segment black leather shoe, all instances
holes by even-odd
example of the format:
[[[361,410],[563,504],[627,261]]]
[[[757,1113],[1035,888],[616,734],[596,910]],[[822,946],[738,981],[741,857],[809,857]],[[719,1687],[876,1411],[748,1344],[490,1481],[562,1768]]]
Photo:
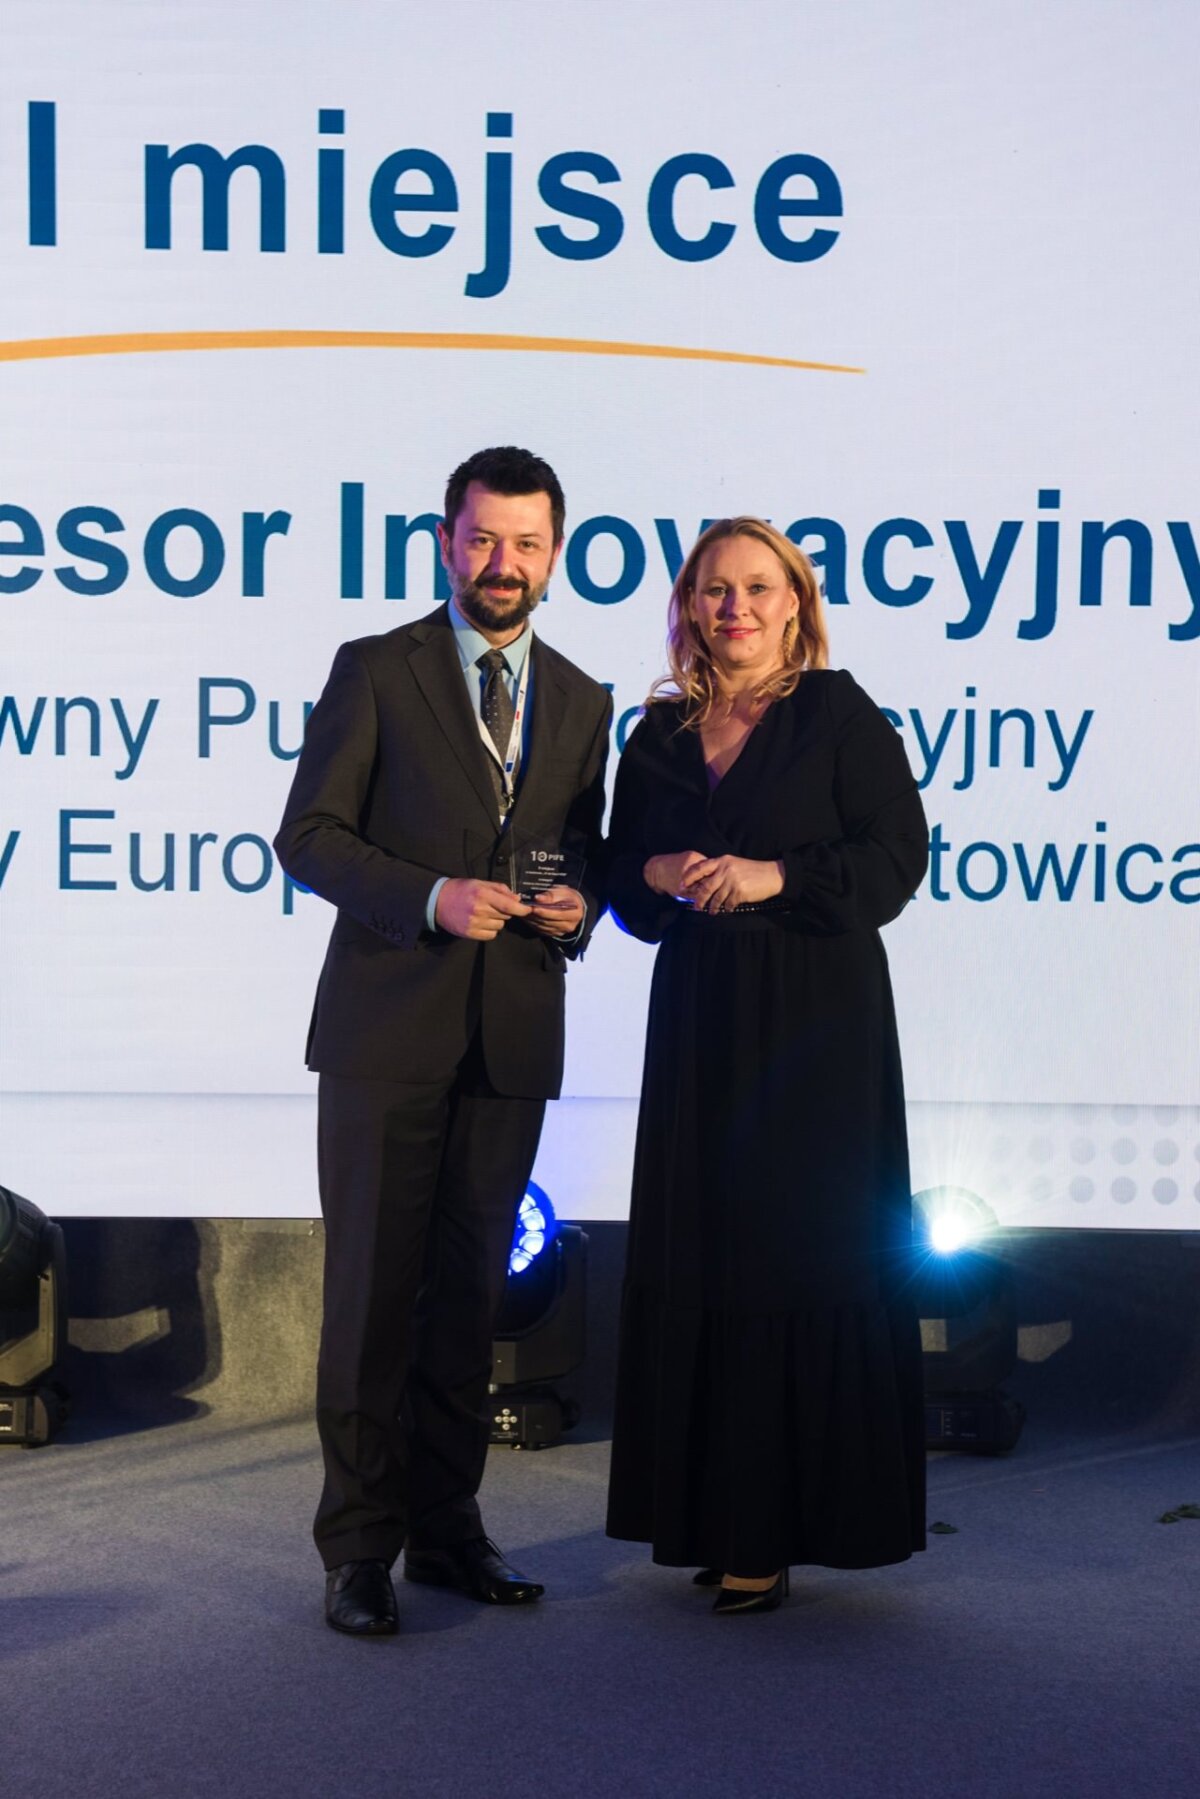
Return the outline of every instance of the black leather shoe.
[[[326,1576],[325,1619],[330,1628],[355,1636],[379,1636],[395,1634],[398,1628],[397,1603],[386,1561],[372,1559],[348,1562],[328,1571]]]
[[[720,1614],[738,1614],[768,1612],[777,1609],[789,1592],[789,1571],[784,1567],[769,1588],[757,1590],[722,1587],[713,1605],[713,1612]]]
[[[450,1588],[485,1603],[514,1605],[533,1602],[542,1596],[545,1587],[521,1574],[508,1563],[495,1543],[484,1536],[442,1548],[405,1550],[404,1576],[407,1580]]]

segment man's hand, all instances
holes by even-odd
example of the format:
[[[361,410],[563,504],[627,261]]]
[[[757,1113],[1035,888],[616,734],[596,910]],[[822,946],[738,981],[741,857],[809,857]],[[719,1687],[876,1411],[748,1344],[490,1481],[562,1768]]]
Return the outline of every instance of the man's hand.
[[[531,910],[503,883],[465,878],[449,878],[441,888],[436,901],[435,918],[438,927],[457,937],[480,941],[492,941],[511,918],[530,917]]]
[[[779,861],[759,861],[727,855],[697,862],[686,872],[683,895],[691,899],[697,909],[709,912],[724,912],[742,904],[760,903],[781,893],[784,882],[783,864]]]
[[[535,899],[532,906],[531,921],[534,928],[542,934],[558,938],[572,937],[579,929],[585,916],[585,905],[582,895],[571,887],[553,886]]]
[[[692,896],[686,887],[686,879],[698,866],[709,866],[706,859],[697,851],[685,851],[672,854],[661,854],[650,857],[643,867],[643,878],[653,891],[673,898],[691,900]]]

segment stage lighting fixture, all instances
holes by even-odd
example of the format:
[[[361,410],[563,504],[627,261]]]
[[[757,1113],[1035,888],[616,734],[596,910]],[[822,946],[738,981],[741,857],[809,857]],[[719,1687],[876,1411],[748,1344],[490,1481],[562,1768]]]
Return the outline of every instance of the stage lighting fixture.
[[[547,1198],[541,1189],[532,1183],[520,1202],[509,1263],[509,1275],[521,1275],[543,1251],[556,1233],[557,1222]]]
[[[938,1187],[914,1195],[914,1222],[917,1238],[916,1284],[923,1348],[927,1448],[956,1449],[974,1453],[1001,1453],[1014,1447],[1024,1422],[1024,1408],[1001,1390],[1000,1383],[1011,1374],[1017,1360],[1017,1314],[1011,1267],[984,1246],[997,1228],[996,1215],[978,1195],[958,1187]]]
[[[587,1237],[579,1227],[559,1223],[546,1193],[531,1181],[519,1209],[505,1292],[494,1334],[490,1440],[523,1448],[540,1448],[552,1445],[578,1420],[578,1405],[562,1398],[550,1384],[581,1364],[585,1350],[585,1289]]]
[[[29,1201],[0,1186],[0,1443],[34,1446],[46,1443],[64,1423],[67,1413],[67,1391],[57,1376],[66,1348],[67,1320],[64,1238],[62,1230]]]
[[[978,1243],[998,1228],[994,1213],[979,1196],[966,1189],[953,1186],[942,1186],[917,1194],[914,1199],[919,1225],[930,1248],[939,1255],[954,1254],[959,1250]]]

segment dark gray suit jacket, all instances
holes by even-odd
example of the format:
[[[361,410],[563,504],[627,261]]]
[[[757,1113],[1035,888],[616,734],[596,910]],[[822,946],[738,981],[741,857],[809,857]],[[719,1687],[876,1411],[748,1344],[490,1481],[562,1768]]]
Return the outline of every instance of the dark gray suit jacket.
[[[424,918],[430,891],[439,875],[506,879],[506,858],[524,843],[560,844],[584,857],[588,926],[566,955],[579,955],[603,908],[601,824],[612,701],[607,691],[541,640],[533,638],[529,749],[507,830],[498,832],[494,791],[463,676],[447,607],[417,622],[341,646],[309,724],[275,849],[289,875],[339,908],[316,997],[307,1053],[309,1067],[342,1076],[417,1082],[441,1080],[455,1069],[478,1022],[488,1077],[501,1094],[557,1097],[563,1065],[564,950],[518,919],[487,945],[428,931]]]

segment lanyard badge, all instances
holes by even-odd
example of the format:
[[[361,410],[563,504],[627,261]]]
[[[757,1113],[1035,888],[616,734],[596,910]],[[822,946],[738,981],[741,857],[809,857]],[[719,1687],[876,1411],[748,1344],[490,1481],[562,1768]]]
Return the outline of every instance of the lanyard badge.
[[[505,752],[502,759],[482,717],[477,714],[476,721],[481,740],[487,753],[498,766],[501,778],[500,813],[503,824],[515,801],[515,775],[520,755],[523,719],[525,710],[530,671],[531,651],[526,656],[515,700],[513,722]]]

